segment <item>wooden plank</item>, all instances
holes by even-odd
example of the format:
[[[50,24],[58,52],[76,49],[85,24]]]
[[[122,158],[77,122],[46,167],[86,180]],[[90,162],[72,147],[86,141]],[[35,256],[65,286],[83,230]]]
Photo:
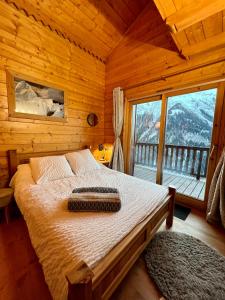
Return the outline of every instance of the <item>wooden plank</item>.
[[[191,194],[197,185],[198,183],[199,182],[195,179],[193,179],[189,186],[185,189],[183,193],[186,195],[191,195]]]
[[[156,182],[156,171],[149,169],[151,168],[146,168],[142,166],[135,164],[134,171],[134,176],[139,178],[142,179],[153,182]]]
[[[178,193],[190,196],[191,197],[203,200],[204,196],[205,188],[205,181],[201,180],[197,180],[193,178],[187,176],[181,175],[175,173],[171,173],[164,171],[163,174],[163,185],[166,186],[172,185],[176,187]],[[155,182],[156,176],[156,171],[144,166],[139,165],[135,164],[134,172],[134,176],[139,178],[145,180],[152,182]]]
[[[206,188],[206,183],[202,188],[202,189],[199,194],[198,197],[198,199],[203,200],[204,200],[205,196]]]
[[[192,45],[188,45],[182,48],[182,54],[185,56],[191,56],[204,52],[214,49],[218,47],[225,47],[225,32],[222,33],[217,35],[202,41],[203,42],[196,43]]]
[[[162,182],[162,177],[163,161],[164,149],[166,125],[167,106],[167,100],[165,95],[162,96],[161,105],[160,126],[159,139],[158,151],[157,164],[157,175],[156,182],[159,184],[163,183]]]
[[[181,175],[169,173],[164,171],[164,178],[163,185],[165,186],[172,185],[176,186],[178,192],[181,193],[188,188],[191,183],[193,186],[193,180],[196,181],[196,188],[191,192],[194,193],[196,189],[200,189],[200,186],[198,186],[198,181],[194,179],[190,179],[190,177],[186,177]],[[142,179],[154,182],[155,181],[156,171],[153,170],[140,165],[135,165],[135,169],[134,176],[135,176]],[[191,194],[188,195],[191,196]]]
[[[175,34],[173,32],[172,35],[175,36],[177,43],[179,46],[180,52],[183,46],[184,48],[184,46],[189,44],[189,43],[185,29],[184,31],[179,32]]]
[[[174,1],[172,0],[162,1],[164,0],[154,0],[154,2],[162,17],[164,19],[170,15],[176,12],[176,8],[174,4]]]
[[[173,180],[174,180],[178,177],[176,175],[167,173],[164,171],[163,174],[163,179],[164,177],[162,184],[165,186],[169,186],[167,185],[172,184]]]
[[[129,9],[125,2],[118,0],[110,1],[112,0],[106,0],[108,3],[122,20],[128,27],[131,24],[136,17],[136,14],[135,14],[130,10]]]
[[[186,178],[183,183],[181,187],[180,185],[178,192],[182,194],[183,194],[186,188],[192,183],[193,179],[189,178]]]
[[[130,11],[133,11],[131,12],[135,15],[138,14],[138,16],[143,9],[143,7],[145,7],[148,3],[150,1],[146,0],[139,1],[133,0],[123,0],[123,2],[125,2]]]
[[[181,186],[182,188],[182,186],[184,183],[186,179],[186,178],[181,175],[179,180],[175,183],[176,189],[179,189]]]
[[[196,23],[205,19],[210,16],[215,14],[225,9],[225,4],[224,0],[217,0],[213,1],[207,0],[201,0],[197,1],[190,1],[190,4],[182,8],[174,13],[170,15],[166,18],[166,22],[170,27],[173,32],[178,32],[183,30]]]
[[[185,30],[186,34],[190,28],[191,32],[191,33],[193,37],[194,42],[197,43],[202,41],[205,40],[205,33],[202,22],[199,22],[195,24]],[[189,37],[188,35],[188,40],[190,41]]]
[[[224,32],[225,30],[225,10],[223,10],[222,15],[222,28]]]
[[[219,34],[223,32],[223,13],[222,11],[218,13],[209,17],[202,21],[202,23],[204,30],[204,34],[206,39],[215,35]]]
[[[175,177],[170,181],[167,183],[167,187],[169,185],[175,186],[177,190],[180,186],[181,186],[184,180],[184,177],[183,176],[179,176],[178,174],[173,176]]]
[[[199,179],[198,183],[190,195],[191,197],[199,199],[202,199],[198,197],[200,196],[199,195],[202,193],[200,192],[204,193],[205,182],[200,180]]]

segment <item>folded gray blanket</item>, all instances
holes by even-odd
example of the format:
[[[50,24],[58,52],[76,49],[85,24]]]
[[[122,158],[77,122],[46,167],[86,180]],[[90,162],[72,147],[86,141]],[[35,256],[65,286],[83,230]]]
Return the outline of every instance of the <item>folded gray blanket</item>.
[[[86,188],[78,188],[74,189],[69,199],[68,204],[68,209],[71,211],[108,211],[113,212],[117,211],[121,208],[121,204],[120,197],[118,190],[116,188],[100,187],[90,187]]]

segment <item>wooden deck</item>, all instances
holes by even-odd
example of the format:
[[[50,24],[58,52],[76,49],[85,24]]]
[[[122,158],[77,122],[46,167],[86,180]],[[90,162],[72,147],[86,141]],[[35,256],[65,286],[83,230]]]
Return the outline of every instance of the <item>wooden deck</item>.
[[[167,186],[172,185],[176,187],[178,193],[180,193],[197,199],[203,201],[204,199],[205,188],[206,180],[201,178],[202,179],[198,180],[194,177],[181,175],[180,174],[164,171],[163,180],[163,185]],[[134,176],[148,181],[155,182],[156,178],[156,170],[150,169],[149,167],[136,164],[135,163],[134,172]]]

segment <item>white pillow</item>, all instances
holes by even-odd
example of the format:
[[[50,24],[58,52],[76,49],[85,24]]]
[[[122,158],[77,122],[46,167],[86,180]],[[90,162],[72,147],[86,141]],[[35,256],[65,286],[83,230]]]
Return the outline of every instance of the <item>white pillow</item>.
[[[46,183],[46,182],[64,178],[74,176],[74,175],[64,155],[59,155],[61,156],[48,156],[44,157],[30,158],[30,163],[32,174],[34,181],[38,184]]]
[[[88,148],[84,150],[78,151],[66,154],[66,157],[73,171],[76,175],[82,175],[91,171],[101,169],[100,165],[97,162]]]
[[[22,184],[31,185],[29,184],[34,185],[35,183],[32,176],[31,171],[30,165],[28,164],[22,164],[17,166],[17,170],[15,174],[13,176],[9,184],[9,186],[15,189],[15,187],[20,185]]]

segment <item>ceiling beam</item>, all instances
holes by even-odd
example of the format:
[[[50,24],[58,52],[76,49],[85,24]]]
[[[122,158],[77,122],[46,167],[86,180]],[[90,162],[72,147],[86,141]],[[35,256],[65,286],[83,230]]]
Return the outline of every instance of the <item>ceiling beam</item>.
[[[196,23],[205,19],[210,16],[215,14],[225,9],[225,0],[199,0],[197,1],[195,0],[190,2],[190,4],[178,10],[167,17],[166,16],[165,20],[167,24],[174,33],[181,31]],[[154,0],[156,2],[160,0]],[[167,3],[168,0],[166,0]]]
[[[186,57],[192,56],[196,54],[197,54],[211,50],[221,47],[225,47],[225,32],[219,34],[202,41],[198,43],[192,45],[188,45],[182,48],[181,53]]]
[[[177,11],[175,6],[173,0],[153,0],[160,14],[164,21],[168,16],[169,16],[176,12]]]
[[[172,39],[175,44],[178,51],[179,55],[182,59],[188,60],[189,58],[189,56],[185,56],[182,51],[182,49],[178,40],[177,39],[177,35],[170,31],[170,35]]]
[[[171,14],[176,11],[176,9],[174,5],[173,0],[169,0],[162,2],[164,1],[158,0],[153,0],[156,7],[163,20],[165,20],[168,15]],[[176,47],[180,57],[184,59],[187,59],[187,57],[184,57],[181,52],[181,48],[179,43],[176,37],[176,34],[172,32],[168,25],[169,30],[168,31]]]

